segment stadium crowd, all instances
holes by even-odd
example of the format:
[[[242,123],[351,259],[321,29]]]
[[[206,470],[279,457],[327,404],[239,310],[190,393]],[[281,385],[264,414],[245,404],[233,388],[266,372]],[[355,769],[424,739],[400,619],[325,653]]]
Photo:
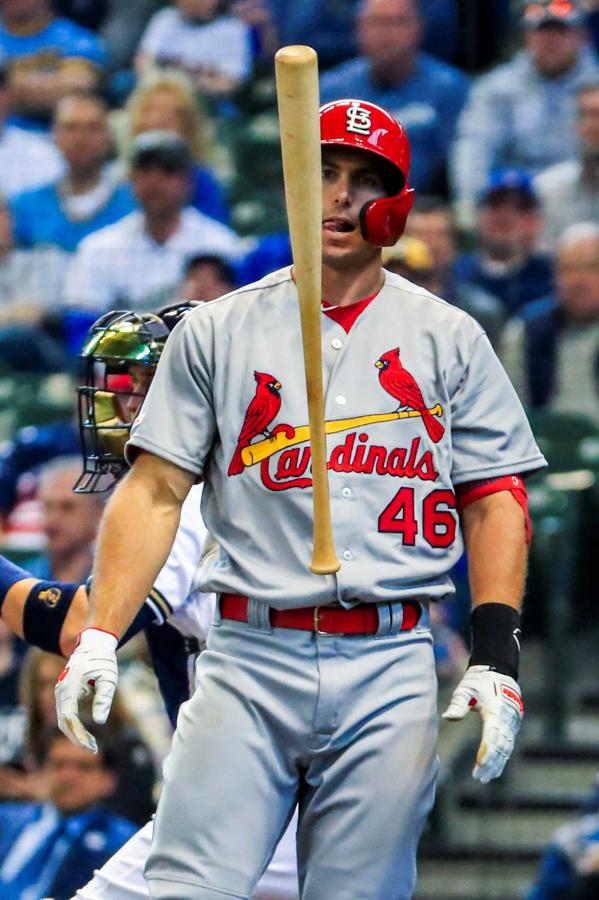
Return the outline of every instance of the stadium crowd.
[[[149,312],[182,298],[206,302],[292,262],[285,222],[272,55],[283,44],[307,43],[318,51],[322,102],[352,96],[376,102],[394,114],[407,130],[412,146],[411,178],[417,197],[404,237],[384,254],[385,266],[471,313],[483,325],[528,410],[538,415],[583,417],[588,434],[599,434],[599,3],[594,0],[488,0],[478,3],[453,0],[183,0],[1,0],[0,22],[0,551],[40,578],[84,583],[89,574],[104,496],[71,493],[81,470],[75,398],[81,348],[90,324],[111,308]],[[52,690],[62,659],[26,648],[0,620],[0,896],[69,898],[150,814],[170,729],[148,671],[148,650],[138,638],[124,651],[121,696],[95,758],[74,747],[57,733]],[[435,611],[439,678],[453,680],[467,659],[463,632],[467,607],[464,572],[456,571],[457,600]]]

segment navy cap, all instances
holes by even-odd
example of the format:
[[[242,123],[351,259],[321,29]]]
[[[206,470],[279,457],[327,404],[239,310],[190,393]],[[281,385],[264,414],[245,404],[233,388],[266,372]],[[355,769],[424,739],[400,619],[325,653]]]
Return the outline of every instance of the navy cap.
[[[585,12],[579,0],[530,0],[523,5],[523,23],[526,28],[531,29],[537,28],[547,24],[560,24],[574,27],[585,23]]]
[[[174,132],[163,130],[152,130],[138,135],[131,142],[130,161],[135,168],[143,168],[155,165],[174,171],[188,171],[192,164],[192,155],[186,142]]]
[[[517,195],[524,204],[532,208],[539,205],[539,199],[535,191],[530,174],[526,170],[515,168],[503,168],[492,172],[486,185],[479,198],[479,203],[485,203],[499,195],[508,193]]]

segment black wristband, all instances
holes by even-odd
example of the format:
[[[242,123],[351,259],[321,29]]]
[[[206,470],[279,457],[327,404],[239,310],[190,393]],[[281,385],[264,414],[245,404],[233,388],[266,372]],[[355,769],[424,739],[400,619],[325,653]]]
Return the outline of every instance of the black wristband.
[[[469,665],[485,665],[502,674],[510,676],[516,681],[518,677],[520,646],[519,642],[521,630],[520,625],[521,617],[518,611],[504,603],[485,603],[476,607],[471,613],[471,639],[472,649]]]
[[[41,581],[36,583],[29,593],[23,611],[23,634],[26,642],[48,652],[60,655],[60,636],[63,625],[74,597],[80,585],[55,581],[47,582]]]

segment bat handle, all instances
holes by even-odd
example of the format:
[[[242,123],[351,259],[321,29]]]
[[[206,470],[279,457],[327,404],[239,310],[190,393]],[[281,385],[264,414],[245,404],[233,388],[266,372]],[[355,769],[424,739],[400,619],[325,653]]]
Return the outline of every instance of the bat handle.
[[[339,571],[341,564],[337,557],[331,534],[331,540],[327,541],[314,552],[309,567],[310,571],[315,574],[320,575],[334,574]]]
[[[309,568],[312,573],[320,575],[333,574],[339,570],[341,565],[336,554],[331,521],[326,451],[326,436],[324,426],[324,413],[320,415],[317,408],[323,409],[322,388],[322,373],[320,367],[315,373],[317,384],[313,384],[310,393],[315,394],[319,402],[316,408],[312,407],[309,411],[311,438],[314,519],[313,524],[313,552]]]

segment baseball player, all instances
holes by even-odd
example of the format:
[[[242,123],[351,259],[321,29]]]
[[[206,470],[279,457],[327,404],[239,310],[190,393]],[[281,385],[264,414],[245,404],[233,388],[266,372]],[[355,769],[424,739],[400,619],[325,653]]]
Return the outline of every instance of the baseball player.
[[[78,389],[80,405],[80,427],[83,462],[83,472],[74,489],[82,492],[107,490],[126,470],[123,453],[131,424],[143,400],[166,340],[175,323],[196,304],[179,303],[156,314],[142,315],[121,311],[108,312],[93,325],[81,355],[87,364],[86,384]],[[0,613],[12,630],[29,643],[51,652],[70,655],[85,619],[88,603],[87,585],[35,580],[29,573],[0,556]],[[212,617],[213,596],[194,595],[193,578],[207,534],[199,514],[200,489],[191,493],[182,519],[180,532],[172,553],[127,635],[127,639],[150,624],[188,620],[190,615],[182,606],[193,607],[195,620],[191,633],[201,641],[205,639]]]
[[[171,328],[196,304],[182,302],[161,310],[156,316],[114,311],[103,316],[92,328],[81,355],[87,362],[86,384],[79,389],[83,459],[83,472],[76,489],[90,492],[109,488],[126,470],[123,452],[130,425],[138,412]],[[199,646],[204,644],[214,614],[214,595],[196,590],[195,574],[207,536],[199,511],[200,485],[191,490],[182,510],[180,525],[170,554],[142,608],[121,643],[144,628],[154,667],[170,720],[174,727],[180,704],[189,697],[194,682],[193,667]],[[84,624],[88,601],[87,585],[40,581],[0,555],[0,615],[28,642],[49,651],[69,655]],[[150,848],[152,829],[151,821],[98,871],[92,881],[76,894],[84,900],[135,900],[149,897],[142,870]],[[298,896],[294,825],[282,837],[276,854],[254,893],[254,900],[293,900]]]
[[[467,314],[382,268],[380,247],[397,242],[411,206],[408,141],[401,126],[381,108],[358,100],[342,100],[321,108],[323,203],[323,297],[322,338],[332,522],[342,566],[336,575],[316,576],[309,571],[312,514],[309,437],[298,306],[292,271],[289,267],[195,310],[173,331],[141,412],[132,428],[127,453],[133,469],[110,499],[100,537],[88,624],[57,688],[58,718],[66,734],[83,742],[77,697],[91,691],[96,721],[106,721],[117,676],[115,649],[168,555],[186,496],[202,480],[202,515],[217,547],[201,563],[199,586],[219,595],[214,622],[198,665],[198,689],[181,709],[156,817],[152,849],[145,870],[151,897],[163,900],[217,900],[249,897],[297,806],[300,895],[304,900],[410,898],[415,884],[417,842],[432,804],[436,774],[436,686],[427,607],[453,591],[448,572],[467,545],[473,601],[471,660],[445,715],[459,720],[472,708],[482,713],[483,731],[473,775],[484,782],[500,775],[514,745],[524,710],[517,681],[520,615],[526,560],[526,496],[521,476],[545,465],[520,404],[483,331]]]

